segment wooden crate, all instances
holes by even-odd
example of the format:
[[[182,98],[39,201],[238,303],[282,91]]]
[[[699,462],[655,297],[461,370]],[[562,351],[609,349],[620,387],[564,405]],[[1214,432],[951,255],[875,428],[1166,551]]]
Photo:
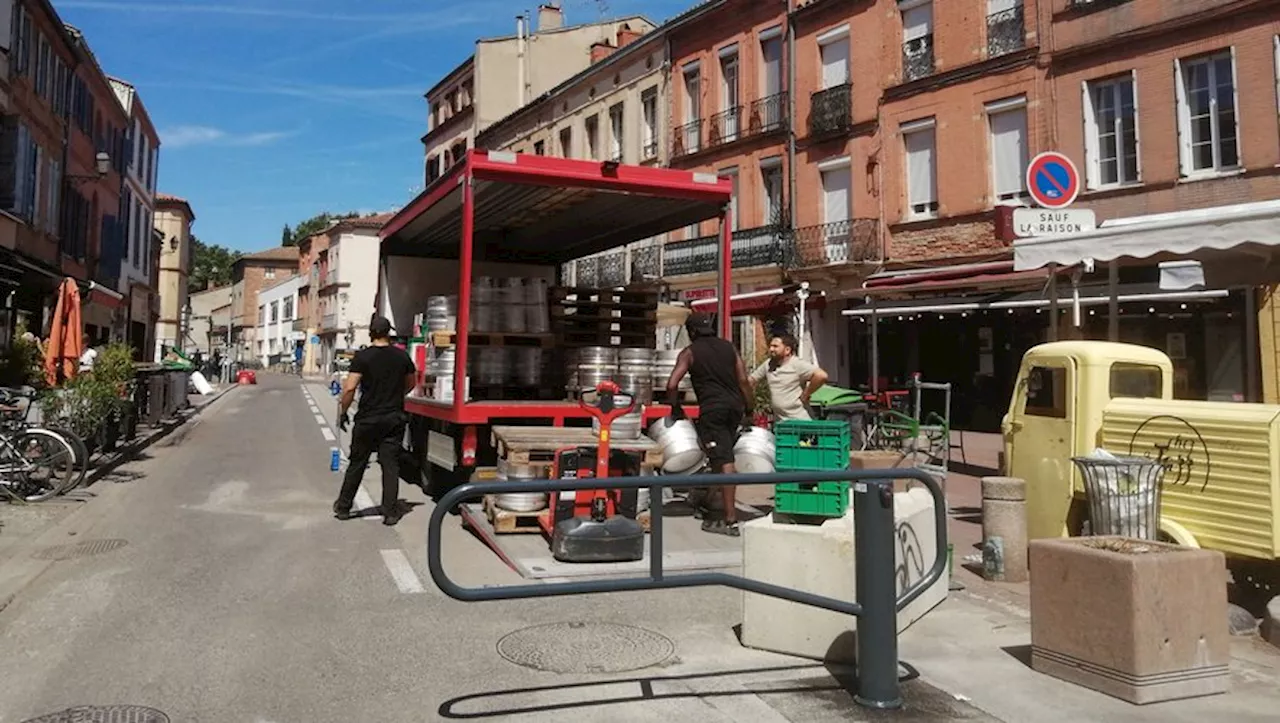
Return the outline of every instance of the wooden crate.
[[[500,458],[513,465],[527,465],[533,463],[549,463],[553,461],[557,450],[567,448],[597,446],[598,440],[589,427],[499,426],[492,427],[492,440]],[[641,467],[653,469],[661,466],[662,460],[661,448],[652,440],[642,435],[634,440],[612,439],[610,448],[643,453]]]

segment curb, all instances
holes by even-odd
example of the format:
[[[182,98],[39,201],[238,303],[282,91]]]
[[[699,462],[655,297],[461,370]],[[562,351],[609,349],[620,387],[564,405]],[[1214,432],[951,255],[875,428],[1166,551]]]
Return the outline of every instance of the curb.
[[[61,543],[83,531],[87,531],[110,506],[100,504],[109,493],[104,490],[50,527],[13,550],[6,560],[0,562],[0,614],[26,589],[56,562],[32,559],[31,553],[38,549]],[[134,459],[138,453],[171,434],[185,429],[189,432],[200,415],[228,394],[236,385],[231,385],[215,393],[209,400],[182,417],[131,443],[88,473],[82,488],[88,488],[123,464]]]

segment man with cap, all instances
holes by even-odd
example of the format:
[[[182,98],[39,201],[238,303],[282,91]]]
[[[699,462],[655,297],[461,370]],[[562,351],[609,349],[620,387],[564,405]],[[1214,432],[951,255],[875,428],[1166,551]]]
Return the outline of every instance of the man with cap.
[[[352,430],[349,463],[338,498],[333,505],[334,515],[342,521],[351,518],[354,499],[373,452],[377,451],[382,474],[381,508],[384,525],[396,525],[405,512],[399,501],[399,455],[408,418],[404,410],[404,397],[414,388],[416,373],[415,366],[407,353],[391,344],[391,322],[384,317],[374,316],[369,327],[371,345],[362,349],[353,356],[340,399],[339,428],[345,431],[350,426],[349,409],[355,400],[356,390],[360,389],[360,399]]]
[[[712,319],[704,314],[693,314],[685,324],[691,342],[679,355],[667,386],[673,417],[679,419],[685,417],[680,401],[679,383],[687,373],[690,377],[699,406],[698,432],[714,474],[735,474],[734,447],[752,404],[750,382],[742,360],[732,343],[717,337]],[[735,487],[720,486],[723,505],[722,517],[703,519],[702,530],[712,533],[738,536]]]

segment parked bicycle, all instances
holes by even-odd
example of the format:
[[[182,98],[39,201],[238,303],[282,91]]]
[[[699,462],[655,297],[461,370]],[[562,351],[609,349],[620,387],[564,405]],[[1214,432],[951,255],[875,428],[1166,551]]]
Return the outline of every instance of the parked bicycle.
[[[27,420],[36,394],[32,391],[0,388],[0,491],[10,499],[21,503],[40,502],[73,489],[83,480],[87,464],[87,453],[78,458],[78,439],[72,434],[30,424]]]

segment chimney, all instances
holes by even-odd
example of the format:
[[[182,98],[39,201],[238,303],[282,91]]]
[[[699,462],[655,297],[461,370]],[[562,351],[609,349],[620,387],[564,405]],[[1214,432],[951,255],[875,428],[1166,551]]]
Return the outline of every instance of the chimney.
[[[536,32],[560,29],[564,24],[564,19],[562,10],[557,3],[546,3],[539,6],[537,26]]]
[[[628,24],[624,24],[617,30],[616,43],[617,48],[621,49],[632,43],[640,37],[642,33],[632,30]]]
[[[590,63],[594,64],[612,55],[618,49],[606,41],[594,42],[590,47]]]

